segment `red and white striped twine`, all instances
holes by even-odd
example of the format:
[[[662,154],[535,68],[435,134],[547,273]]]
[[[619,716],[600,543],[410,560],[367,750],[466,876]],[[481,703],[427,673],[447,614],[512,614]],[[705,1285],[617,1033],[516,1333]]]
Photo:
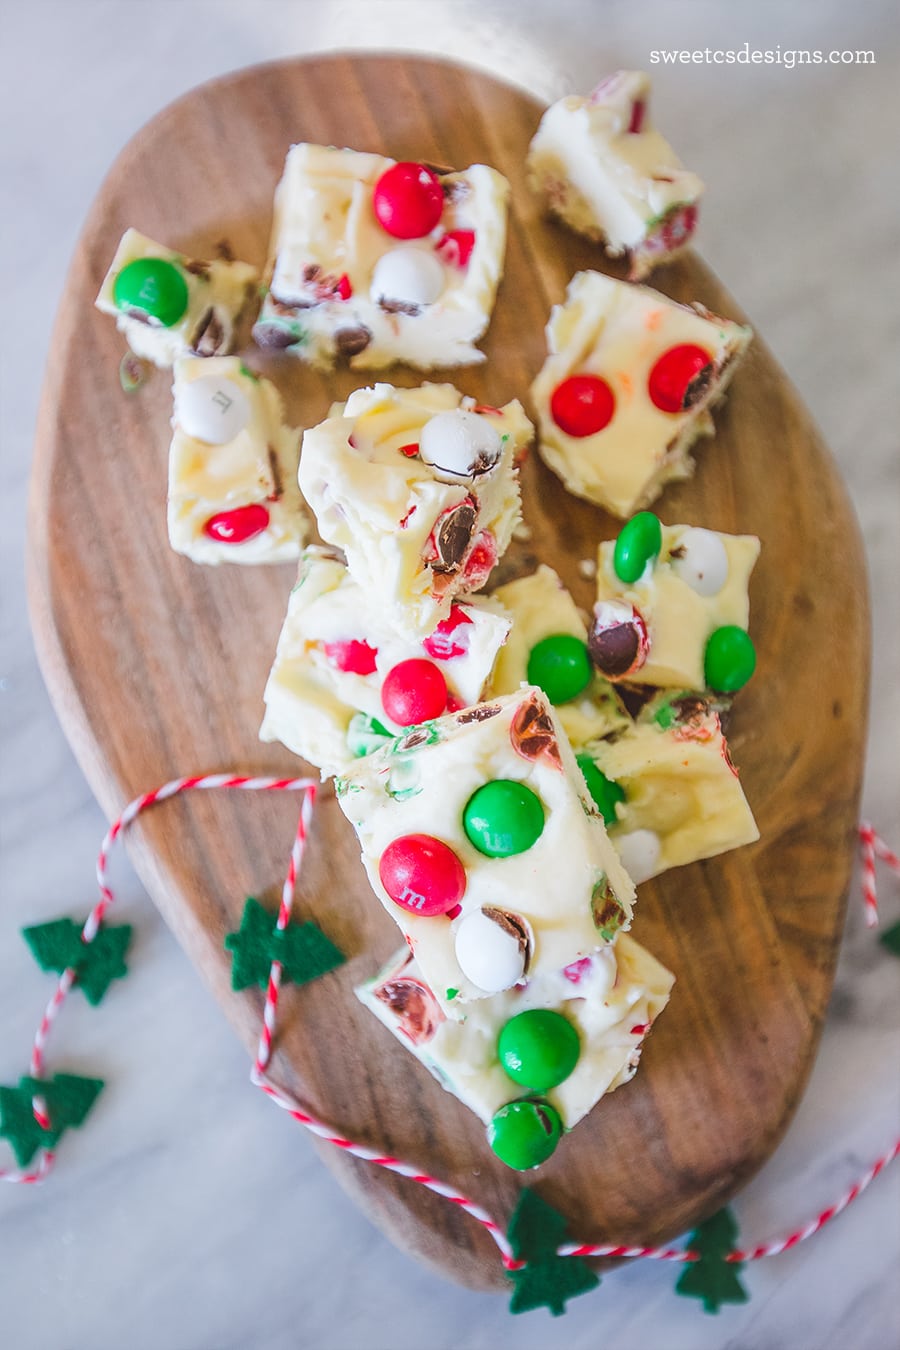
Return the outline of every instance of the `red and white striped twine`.
[[[312,1134],[354,1156],[408,1178],[457,1205],[486,1229],[497,1245],[505,1268],[512,1271],[525,1264],[515,1259],[503,1228],[488,1212],[470,1198],[416,1166],[345,1137],[278,1090],[264,1074],[272,1058],[282,971],[280,962],[273,962],[269,976],[260,1039],[250,1081]],[[175,779],[129,803],[107,832],[98,854],[97,875],[100,898],[83,926],[82,941],[92,942],[114,897],[106,881],[108,855],[115,840],[144,810],[188,790],[231,789],[250,791],[302,791],[304,796],[275,928],[283,931],[289,921],[308,836],[318,784],[309,779],[282,779],[218,774]],[[899,1137],[836,1202],[790,1234],[745,1250],[734,1250],[726,1259],[737,1264],[779,1254],[812,1236],[860,1195],[900,1151]],[[868,822],[862,821],[859,830],[863,875],[863,896],[869,925],[878,923],[875,865],[876,857],[900,875],[900,860]],[[699,1260],[699,1253],[686,1248],[566,1243],[557,1250],[560,1256],[635,1258],[689,1262]],[[31,1077],[41,1076],[48,1033],[75,979],[75,970],[69,969],[62,974],[36,1034],[31,1059]],[[55,1153],[44,1149],[36,1165],[27,1170],[0,1172],[0,1180],[24,1183],[38,1183],[50,1172]],[[35,1117],[43,1128],[50,1128],[41,1099],[34,1098]]]

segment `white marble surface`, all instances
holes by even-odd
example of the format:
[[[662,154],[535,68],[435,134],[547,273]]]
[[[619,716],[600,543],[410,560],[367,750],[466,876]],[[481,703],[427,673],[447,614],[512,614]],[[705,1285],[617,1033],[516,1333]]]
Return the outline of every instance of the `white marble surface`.
[[[900,205],[896,170],[900,37],[893,0],[793,4],[570,0],[255,0],[32,0],[4,6],[2,71],[4,211],[2,369],[2,779],[3,899],[0,932],[0,1082],[19,1075],[48,986],[16,936],[19,925],[88,907],[95,849],[105,827],[48,705],[29,638],[23,583],[24,512],[34,418],[55,303],[83,217],[113,157],[142,123],[172,98],[213,75],[257,60],[344,45],[409,47],[473,59],[547,97],[587,87],[616,65],[646,66],[652,47],[873,48],[877,64],[807,67],[690,65],[657,70],[658,97],[674,142],[708,182],[701,250],[739,298],[808,401],[840,463],[864,530],[871,568],[875,622],[873,709],[864,809],[896,843],[900,670],[895,586],[900,567],[897,243]],[[511,1320],[502,1299],[453,1288],[399,1254],[356,1212],[317,1160],[305,1135],[246,1085],[247,1063],[224,1022],[127,869],[120,863],[121,917],[138,923],[132,974],[98,1013],[73,999],[57,1043],[68,1067],[105,1073],[110,1085],[87,1130],[67,1137],[57,1175],[44,1188],[0,1188],[0,1343],[11,1350],[254,1350],[452,1347],[618,1347],[622,1350],[845,1350],[889,1350],[900,1338],[896,1277],[900,1252],[900,1163],[831,1227],[803,1247],[747,1271],[752,1302],[707,1318],[694,1302],[672,1297],[673,1268],[644,1262],[616,1271],[558,1322],[541,1312]],[[898,964],[879,949],[854,902],[819,1060],[786,1142],[735,1205],[746,1238],[767,1238],[818,1210],[872,1158],[898,1129]],[[885,877],[881,886],[887,918],[900,914],[898,888]],[[195,1039],[185,1055],[185,1024]]]

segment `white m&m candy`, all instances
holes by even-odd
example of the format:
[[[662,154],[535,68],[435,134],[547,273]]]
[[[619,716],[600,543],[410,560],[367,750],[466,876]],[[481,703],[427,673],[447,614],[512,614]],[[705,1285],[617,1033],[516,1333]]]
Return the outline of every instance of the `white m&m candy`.
[[[472,478],[493,468],[499,460],[502,448],[501,438],[496,429],[482,416],[474,412],[459,410],[438,413],[424,425],[421,433],[419,451],[421,460],[435,471],[436,476],[443,474],[451,477]]]
[[[186,435],[213,445],[222,445],[235,439],[250,421],[251,413],[249,402],[242,390],[231,380],[212,375],[207,375],[178,385],[176,390],[175,421]]]
[[[671,565],[677,576],[702,597],[712,597],[721,591],[728,579],[728,557],[724,544],[718,534],[702,528],[692,527],[684,531],[671,554]]]
[[[653,831],[646,829],[638,829],[631,832],[616,835],[613,840],[621,861],[633,882],[637,885],[654,875],[658,867],[661,851],[660,837]]]
[[[489,994],[498,993],[515,985],[524,975],[528,953],[528,937],[521,922],[501,911],[488,908],[477,910],[467,915],[460,923],[455,938],[456,959],[463,974],[479,988]]]
[[[371,297],[374,301],[405,306],[423,307],[435,303],[445,288],[446,276],[443,264],[431,253],[420,248],[408,246],[394,249],[381,256],[374,269],[371,286]]]

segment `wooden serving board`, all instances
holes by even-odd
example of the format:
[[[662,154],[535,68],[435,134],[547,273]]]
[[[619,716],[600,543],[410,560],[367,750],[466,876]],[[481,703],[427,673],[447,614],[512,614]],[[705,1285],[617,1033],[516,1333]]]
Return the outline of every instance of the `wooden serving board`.
[[[262,692],[292,581],[292,568],[197,567],[167,548],[165,506],[171,392],[166,372],[129,397],[118,385],[122,338],[92,303],[118,240],[127,225],[202,258],[226,237],[238,257],[263,264],[274,188],[292,141],[332,143],[459,167],[484,160],[508,175],[513,191],[507,264],[482,367],[456,374],[460,387],[490,405],[523,397],[544,356],[543,325],[575,269],[606,266],[600,251],[542,219],[522,180],[523,157],[542,110],[531,98],[480,73],[420,58],[354,56],[294,60],[241,72],[197,89],[161,113],[122,153],[99,194],[75,255],[54,333],[37,436],[30,519],[30,598],[42,667],[60,717],[96,795],[111,816],[132,796],[178,774],[232,769],[289,776],[304,768],[287,750],[257,742]],[[758,673],[736,703],[730,743],[763,837],[756,845],[642,885],[634,935],[677,973],[675,995],[649,1041],[637,1079],[602,1103],[528,1182],[565,1215],[579,1240],[651,1243],[670,1239],[727,1200],[767,1158],[787,1126],[809,1073],[829,995],[851,867],[865,736],[869,641],[865,572],[857,527],[832,461],[786,378],[757,337],[718,415],[715,441],[701,446],[695,479],[667,491],[657,505],[663,520],[759,534],[764,548],[751,587],[751,627],[759,652]],[[274,1077],[340,1130],[448,1180],[506,1220],[524,1179],[492,1158],[480,1122],[440,1088],[358,1003],[351,990],[399,945],[397,930],[368,890],[354,836],[327,788],[318,810],[299,903],[350,956],[342,970],[284,995]],[[247,1045],[255,1047],[262,991],[232,994],[222,936],[238,924],[245,896],[278,894],[296,819],[296,798],[195,793],[148,814],[131,834],[133,860],[158,906]],[[358,1203],[398,1245],[473,1287],[500,1287],[504,1279],[491,1241],[471,1219],[425,1189],[321,1145],[323,1157]],[[575,497],[533,456],[523,471],[524,506],[533,539],[508,554],[504,576],[548,560],[587,608],[593,596],[577,567],[619,524]],[[344,372],[325,378],[287,358],[250,358],[278,381],[296,424],[312,425],[364,379]],[[741,311],[695,255],[656,273],[658,288],[734,318]],[[415,385],[422,377],[402,369],[395,382]]]

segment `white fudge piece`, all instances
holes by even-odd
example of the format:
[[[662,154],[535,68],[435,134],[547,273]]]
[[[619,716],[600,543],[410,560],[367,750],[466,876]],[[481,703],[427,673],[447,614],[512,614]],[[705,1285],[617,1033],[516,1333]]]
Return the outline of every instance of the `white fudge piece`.
[[[601,1098],[634,1076],[647,1032],[668,1001],[675,977],[626,933],[612,946],[582,959],[560,972],[549,973],[491,998],[466,1005],[464,1021],[446,1019],[415,958],[404,948],[374,979],[356,989],[357,997],[436,1078],[440,1084],[488,1124],[498,1108],[524,1095],[524,1090],[506,1074],[496,1054],[499,1035],[507,1020],[528,1009],[551,1009],[565,1016],[578,1031],[582,1047],[575,1069],[562,1083],[541,1095],[558,1111],[565,1129],[571,1129]]]
[[[291,148],[277,192],[267,274],[270,284],[253,337],[262,346],[279,348],[325,369],[345,357],[354,369],[381,369],[399,360],[422,370],[483,362],[485,356],[473,345],[487,329],[503,267],[509,188],[504,177],[484,164],[437,175],[419,166],[443,201],[439,217],[422,237],[397,237],[384,229],[374,211],[375,189],[395,160],[346,149],[299,143]]]
[[[529,658],[534,647],[542,640],[559,635],[575,637],[586,645],[587,628],[575,602],[554,570],[542,564],[534,573],[498,588],[493,594],[512,618],[513,626],[506,643],[498,655],[489,687],[491,695],[512,694],[524,683],[537,682],[529,678]],[[577,749],[586,742],[603,737],[630,724],[630,720],[611,684],[594,671],[585,689],[574,698],[555,704],[558,717],[572,745]]]
[[[210,261],[195,260],[151,240],[134,229],[128,229],[123,236],[95,303],[100,311],[114,316],[131,349],[136,355],[162,367],[171,367],[178,358],[193,355],[206,357],[223,356],[234,350],[236,331],[241,319],[255,301],[259,280],[258,270],[245,262],[217,259]],[[172,324],[164,325],[138,306],[123,308],[116,302],[116,280],[128,265],[144,259],[160,259],[175,266],[185,285],[186,294],[184,311]]]
[[[282,399],[272,383],[253,374],[237,357],[184,358],[175,363],[173,431],[169,460],[168,527],[171,548],[199,563],[272,563],[297,559],[309,528],[297,481],[300,432],[284,425]]]
[[[426,384],[416,389],[398,389],[383,383],[369,388],[356,390],[344,405],[335,405],[326,420],[303,435],[299,485],[316,518],[323,539],[345,551],[349,570],[374,607],[383,610],[398,630],[412,637],[426,637],[449,613],[451,601],[481,587],[508,544],[521,515],[517,463],[534,431],[517,400],[500,409],[482,409],[448,384]],[[475,458],[465,464],[457,454],[467,443],[476,449]]]
[[[359,835],[363,861],[376,894],[402,930],[442,1008],[457,1019],[467,1003],[497,991],[482,987],[466,974],[458,956],[460,931],[474,915],[484,915],[511,940],[517,935],[523,959],[518,971],[532,977],[559,970],[610,941],[631,922],[633,887],[613,849],[555,712],[538,689],[526,689],[426,724],[353,765],[335,782],[339,804]],[[432,898],[427,883],[408,892],[404,905],[393,900],[382,880],[383,857],[396,840],[424,834],[452,850],[464,870],[463,892],[451,913],[422,913]],[[465,824],[474,794],[499,782],[538,804],[538,834],[528,833],[529,846],[517,852],[487,856]],[[510,827],[488,805],[486,834],[505,849]]]
[[[752,335],[750,328],[717,317],[699,305],[682,306],[653,290],[590,271],[577,274],[569,284],[565,302],[554,307],[546,330],[549,354],[531,389],[538,416],[540,454],[572,493],[597,503],[622,518],[654,500],[667,482],[689,477],[694,468],[689,451],[695,440],[714,431],[709,408],[720,399]],[[701,368],[691,375],[698,360]]]
[[[264,695],[266,711],[260,733],[262,741],[278,740],[329,776],[340,771],[356,757],[347,737],[355,714],[363,714],[379,725],[369,734],[372,742],[379,741],[379,728],[396,737],[405,731],[386,715],[380,696],[385,675],[399,662],[414,658],[431,659],[444,675],[452,703],[461,708],[477,702],[512,622],[497,602],[481,600],[455,605],[446,623],[424,642],[402,638],[368,602],[342,562],[329,551],[312,545],[303,554]]]
[[[615,806],[616,820],[608,825],[609,835],[636,884],[670,868],[710,857],[758,840],[759,832],[729,754],[718,714],[703,697],[688,691],[661,696],[643,709],[635,724],[616,737],[587,746],[587,751],[599,771],[625,795]]]
[[[605,80],[587,97],[568,96],[547,108],[527,154],[528,185],[545,199],[548,209],[576,231],[602,243],[609,256],[629,255],[631,280],[643,278],[656,265],[670,259],[686,245],[694,232],[703,184],[697,175],[686,170],[670,145],[649,120],[650,78],[639,71],[620,71]]]
[[[717,628],[732,626],[746,630],[749,624],[749,579],[761,549],[758,537],[746,535],[731,535],[683,525],[662,526],[662,551],[648,563],[638,581],[628,584],[617,577],[614,564],[615,540],[600,544],[597,574],[597,606],[592,638],[604,606],[615,605],[636,610],[646,632],[643,662],[621,677],[634,683],[699,690],[705,687],[705,654],[708,641]],[[717,559],[699,578],[691,563],[701,552]],[[605,668],[608,679],[620,679],[615,670]]]

